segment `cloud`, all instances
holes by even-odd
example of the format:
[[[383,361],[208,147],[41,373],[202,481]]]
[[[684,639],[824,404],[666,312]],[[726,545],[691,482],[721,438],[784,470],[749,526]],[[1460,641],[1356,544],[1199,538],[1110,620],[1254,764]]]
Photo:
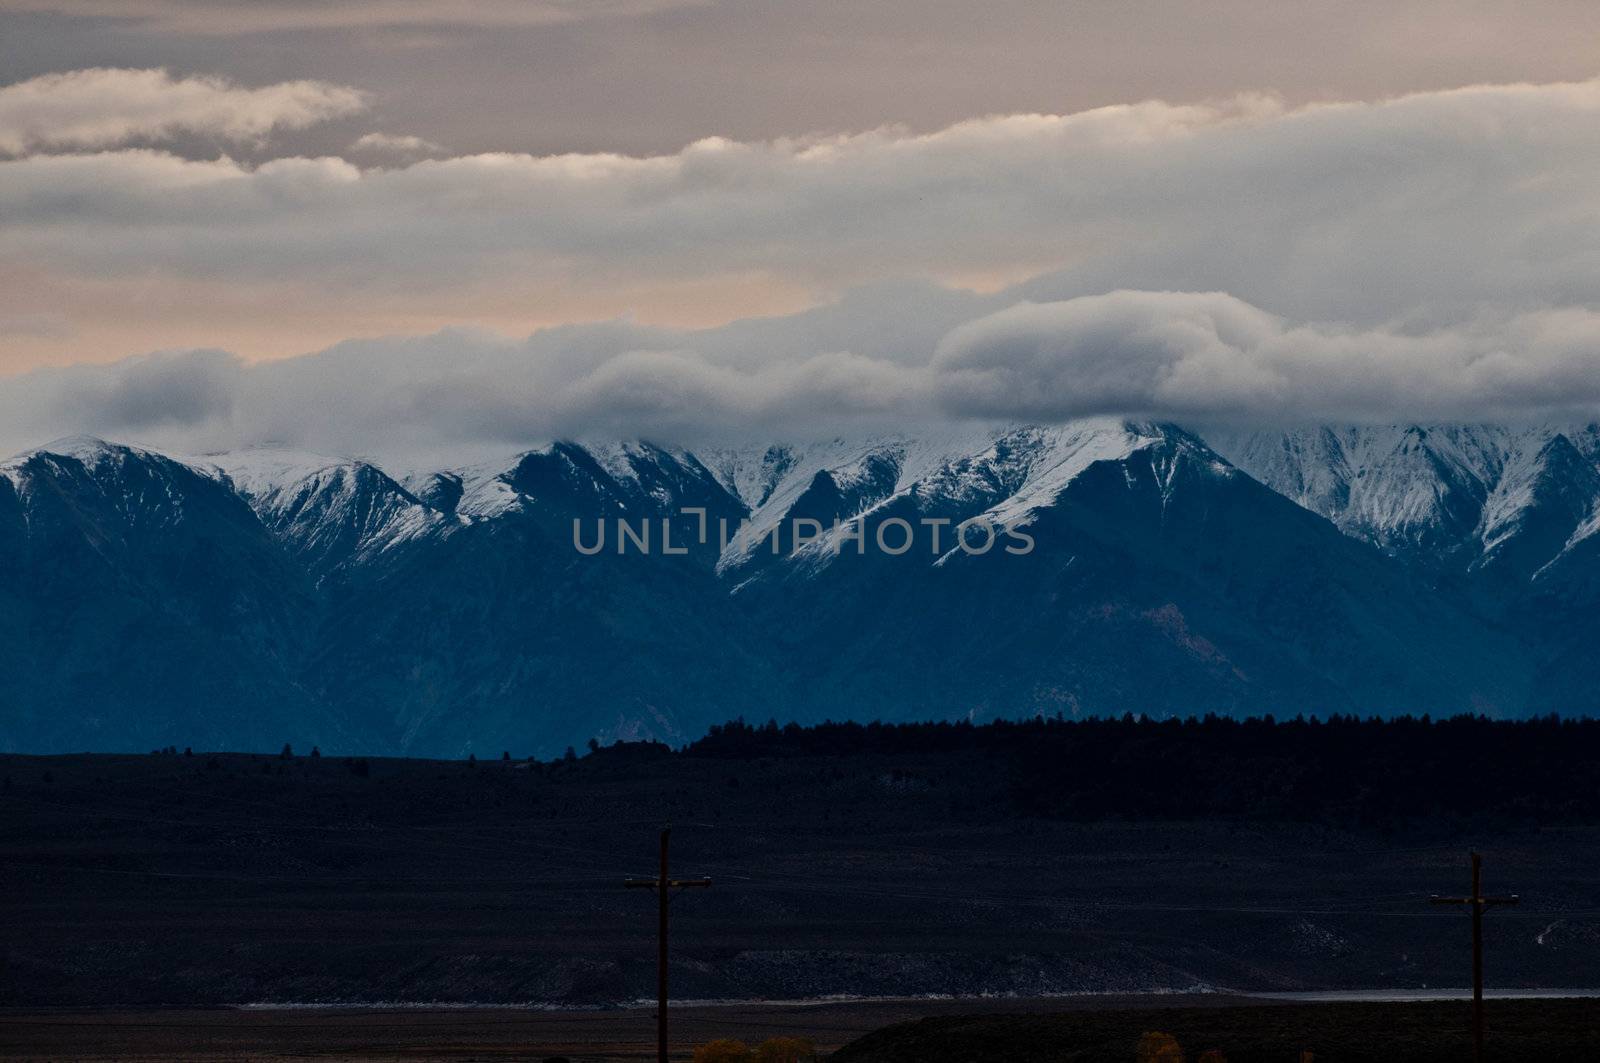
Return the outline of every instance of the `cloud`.
[[[541,26],[605,18],[634,16],[677,7],[698,6],[707,0],[343,0],[334,4],[323,0],[129,0],[6,0],[5,6],[12,11],[40,11],[80,18],[106,18],[129,21],[150,30],[168,33],[228,36],[253,32],[383,26]]]
[[[70,338],[74,331],[71,321],[63,315],[52,313],[24,313],[12,315],[0,316],[0,337]]]
[[[1583,304],[1600,285],[1600,161],[1591,134],[1600,112],[1600,80],[1573,84],[1492,86],[1414,95],[1382,102],[1292,107],[1255,95],[1200,106],[1147,102],[1064,115],[1018,115],[972,120],[927,135],[895,130],[754,142],[709,138],[663,156],[481,154],[366,170],[340,159],[279,158],[257,166],[132,150],[0,161],[0,257],[64,278],[138,276],[142,300],[158,284],[181,307],[186,284],[287,285],[305,311],[350,317],[346,335],[370,327],[349,309],[402,304],[410,317],[470,321],[488,293],[502,292],[531,322],[625,313],[636,304],[662,305],[683,288],[802,293],[821,301],[857,285],[906,276],[987,289],[1041,274],[1017,294],[1041,302],[1114,289],[1221,290],[1288,317],[1369,326],[1396,320],[1438,324],[1492,307]]]
[[[354,341],[302,358],[252,364],[216,351],[162,353],[105,366],[36,371],[10,380],[0,395],[0,448],[17,449],[57,436],[86,431],[188,450],[222,449],[272,441],[339,453],[416,455],[476,447],[509,449],[555,438],[639,438],[691,443],[732,439],[816,439],[849,432],[921,431],[948,423],[1048,423],[1101,415],[1212,424],[1576,420],[1600,417],[1600,312],[1558,307],[1420,331],[1355,329],[1291,322],[1224,293],[1120,291],[1045,304],[1019,303],[960,322],[920,352],[840,351],[822,345],[854,328],[871,350],[874,335],[930,305],[957,314],[962,301],[906,300],[904,291],[878,289],[822,311],[695,332],[663,330],[622,322],[544,330],[520,342],[473,330],[449,330],[426,337]],[[782,357],[752,357],[746,344],[757,335]]]
[[[238,359],[217,350],[148,354],[105,366],[78,366],[38,371],[11,379],[0,399],[0,414],[8,423],[5,441],[8,450],[25,445],[20,440],[25,437],[33,442],[82,431],[111,435],[180,432],[226,419],[239,397],[248,371]]]
[[[77,285],[119,316],[153,305],[181,320],[189,303],[261,304],[370,333],[383,308],[404,307],[408,321],[475,320],[461,309],[492,292],[543,319],[573,317],[572,298],[617,320],[542,330],[523,342],[460,329],[409,339],[345,342],[316,355],[258,364],[197,354],[11,378],[0,394],[0,426],[15,447],[63,433],[145,425],[144,438],[219,446],[278,439],[336,451],[468,443],[525,443],[561,434],[693,439],[722,433],[792,435],[957,419],[1042,421],[1105,413],[1184,420],[1364,420],[1590,418],[1600,406],[1600,155],[1594,149],[1600,83],[1485,86],[1380,101],[1295,107],[1258,95],[1187,107],[1152,101],[1064,115],[998,115],[923,134],[894,129],[757,142],[707,138],[666,156],[481,154],[367,169],[339,157],[197,161],[146,148],[0,161],[0,264],[47,293]],[[819,304],[808,312],[688,331],[628,319],[633,299],[766,287],[805,293]],[[183,400],[156,402],[154,380]]]
[[[1551,309],[1415,333],[1389,328],[1358,330],[1292,324],[1225,293],[1118,292],[1046,304],[1024,303],[966,323],[942,339],[931,363],[941,408],[953,416],[1052,421],[1103,414],[1191,421],[1304,422],[1593,418],[1600,410],[1600,313],[1580,308]]]
[[[254,89],[238,87],[219,77],[174,78],[166,70],[98,68],[46,75],[0,88],[0,152],[13,155],[41,149],[91,149],[111,147],[137,140],[160,140],[179,134],[202,134],[239,142],[259,140],[276,129],[299,129],[365,109],[364,96],[355,89],[314,81],[286,82]]]
[[[371,132],[361,136],[349,146],[352,151],[386,153],[402,156],[420,156],[442,154],[447,150],[435,143],[414,135],[395,135],[378,132]]]

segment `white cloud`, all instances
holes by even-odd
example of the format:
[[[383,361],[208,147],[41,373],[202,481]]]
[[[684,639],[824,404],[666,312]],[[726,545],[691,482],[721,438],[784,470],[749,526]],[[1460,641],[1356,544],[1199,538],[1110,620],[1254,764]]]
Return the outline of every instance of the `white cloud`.
[[[352,151],[386,153],[402,156],[423,156],[445,153],[444,147],[415,135],[397,135],[380,132],[370,132],[361,136],[349,146]]]
[[[369,170],[337,158],[280,158],[255,167],[141,149],[0,161],[0,264],[134,288],[179,313],[193,290],[271,291],[296,315],[398,300],[445,315],[467,294],[493,288],[610,294],[760,280],[829,296],[866,281],[879,285],[804,314],[692,332],[618,322],[543,331],[521,344],[470,333],[344,344],[317,356],[260,364],[194,354],[12,378],[0,394],[0,426],[13,447],[70,431],[158,434],[219,446],[270,439],[341,450],[468,441],[519,443],[555,435],[790,434],[934,419],[1054,420],[1101,412],[1189,420],[1382,420],[1593,417],[1600,406],[1600,153],[1594,149],[1600,80],[1575,84],[1488,86],[1367,103],[1291,108],[1256,95],[1195,107],[1153,102],[1070,115],[989,117],[921,136],[897,130],[753,143],[708,138],[669,156],[479,154]],[[881,281],[912,276],[952,283],[1043,274],[989,295]],[[174,382],[171,405],[150,399],[154,380]]]
[[[1600,81],[1572,84],[1486,87],[1415,95],[1378,103],[1287,108],[1259,96],[1194,107],[1152,102],[1059,116],[1027,115],[972,120],[926,136],[894,131],[747,143],[708,138],[668,156],[490,154],[442,159],[367,171],[338,159],[283,158],[253,168],[230,160],[190,161],[142,150],[0,162],[0,257],[63,274],[110,276],[137,270],[168,283],[301,283],[309,306],[333,306],[395,293],[447,320],[472,292],[516,282],[552,293],[619,293],[610,312],[625,312],[640,291],[682,284],[760,283],[827,296],[861,283],[908,276],[987,286],[1049,272],[1024,293],[1040,300],[1125,288],[1227,291],[1276,313],[1370,325],[1397,319],[1444,322],[1492,305],[1582,304],[1600,285],[1600,155],[1594,148]]]
[[[203,134],[240,142],[258,140],[276,129],[299,129],[364,109],[363,94],[351,88],[314,81],[285,82],[258,88],[244,88],[214,77],[173,78],[166,70],[97,68],[45,75],[0,88],[0,152],[16,155],[39,149],[91,149],[111,147],[136,140],[158,140],[180,134]]]

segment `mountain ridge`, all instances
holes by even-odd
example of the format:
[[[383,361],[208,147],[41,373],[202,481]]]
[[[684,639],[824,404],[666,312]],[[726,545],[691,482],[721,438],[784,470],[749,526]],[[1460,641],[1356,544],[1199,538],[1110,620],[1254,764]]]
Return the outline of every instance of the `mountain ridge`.
[[[75,436],[0,462],[0,543],[6,545],[4,749],[137,748],[177,743],[269,748],[289,739],[357,752],[555,751],[591,737],[685,740],[732,716],[885,719],[1206,712],[1585,712],[1600,584],[1600,430],[1442,426],[1212,434],[1161,424],[1098,419],[1063,424],[703,449],[561,440],[473,466],[390,473],[371,461],[271,449],[186,457]],[[978,554],[952,536],[962,523],[1020,529],[1018,537]],[[621,542],[620,523],[655,536],[651,553]],[[591,557],[574,540],[611,528],[613,536]]]

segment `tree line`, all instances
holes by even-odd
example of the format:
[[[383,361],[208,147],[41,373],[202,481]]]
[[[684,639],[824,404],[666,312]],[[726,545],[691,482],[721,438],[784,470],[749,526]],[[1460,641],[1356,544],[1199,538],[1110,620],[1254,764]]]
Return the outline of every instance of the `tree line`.
[[[1025,814],[1071,818],[1114,816],[1177,818],[1226,817],[1320,820],[1386,825],[1408,820],[1448,818],[1529,823],[1600,821],[1600,719],[1547,717],[1501,721],[1482,716],[1362,718],[1354,716],[1154,719],[1129,714],[1118,718],[1067,719],[1038,717],[1021,721],[894,723],[749,724],[740,719],[714,728],[682,751],[690,756],[740,759],[882,755],[906,758],[960,753],[975,757],[973,788],[1008,797]]]

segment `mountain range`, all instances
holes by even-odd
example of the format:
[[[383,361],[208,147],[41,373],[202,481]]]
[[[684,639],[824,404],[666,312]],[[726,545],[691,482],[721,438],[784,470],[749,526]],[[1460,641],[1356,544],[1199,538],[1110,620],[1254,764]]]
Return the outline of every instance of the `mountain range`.
[[[79,436],[0,461],[0,749],[15,751],[309,748],[338,753],[551,757],[593,738],[687,740],[720,720],[925,719],[1056,715],[1588,713],[1600,707],[1600,427],[1401,426],[1209,431],[1118,420],[709,448],[559,441],[467,467],[405,469],[272,447],[185,456]],[[1019,531],[983,552],[952,540],[958,523]]]

